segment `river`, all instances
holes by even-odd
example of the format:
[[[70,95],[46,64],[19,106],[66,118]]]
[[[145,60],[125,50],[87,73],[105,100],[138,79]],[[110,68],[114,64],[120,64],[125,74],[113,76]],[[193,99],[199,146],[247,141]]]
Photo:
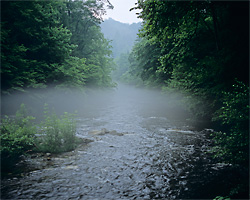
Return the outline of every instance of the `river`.
[[[189,199],[194,198],[203,199],[214,198],[223,191],[223,187],[218,180],[220,176],[220,169],[228,167],[224,164],[218,163],[212,159],[209,152],[211,142],[208,136],[210,130],[197,131],[186,123],[185,119],[187,115],[173,99],[164,97],[158,92],[143,90],[120,85],[117,90],[106,95],[92,93],[92,97],[82,103],[79,115],[77,132],[78,136],[87,139],[92,142],[80,146],[74,151],[52,156],[46,160],[44,156],[26,159],[26,164],[30,164],[27,170],[19,176],[9,177],[2,180],[1,188],[2,192],[2,199],[87,199],[91,200],[116,199]],[[94,130],[108,130],[103,134],[92,134]]]

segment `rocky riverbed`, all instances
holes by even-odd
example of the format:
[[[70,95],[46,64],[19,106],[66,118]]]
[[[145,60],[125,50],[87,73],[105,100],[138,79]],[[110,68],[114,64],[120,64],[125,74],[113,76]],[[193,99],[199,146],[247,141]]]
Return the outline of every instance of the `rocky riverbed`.
[[[150,134],[146,131],[142,133],[131,132],[119,133],[116,131],[108,131],[107,129],[93,130],[82,136],[87,142],[81,145],[74,151],[57,155],[49,154],[36,154],[25,161],[29,169],[19,177],[13,177],[2,181],[2,194],[3,199],[165,199],[175,199],[181,197],[192,197],[194,188],[193,187],[199,185],[202,189],[199,194],[208,195],[206,186],[206,182],[210,179],[211,174],[218,173],[219,169],[228,167],[222,164],[213,163],[206,154],[208,147],[208,142],[206,138],[207,130],[199,133],[191,131],[176,129],[169,129],[159,128],[158,133]],[[79,133],[87,128],[85,127],[80,127]],[[152,120],[148,119],[147,124]]]
[[[3,179],[1,185],[2,199],[83,199],[90,200],[97,199],[102,200],[119,199],[210,199],[228,194],[230,185],[240,180],[245,174],[239,173],[229,165],[218,162],[211,157],[210,150],[211,141],[208,136],[211,130],[196,131],[183,120],[181,112],[173,117],[173,111],[169,105],[162,104],[162,99],[153,94],[154,102],[150,94],[136,90],[125,93],[123,88],[108,99],[107,103],[100,106],[93,106],[78,119],[77,136],[86,142],[73,151],[57,155],[49,154],[35,154],[25,159],[25,170],[17,175],[13,175]],[[103,98],[99,100],[104,102]]]

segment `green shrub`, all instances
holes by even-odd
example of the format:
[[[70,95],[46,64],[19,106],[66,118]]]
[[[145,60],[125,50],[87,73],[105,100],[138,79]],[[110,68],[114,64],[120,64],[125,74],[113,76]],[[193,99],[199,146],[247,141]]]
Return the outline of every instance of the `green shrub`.
[[[14,163],[19,157],[21,155],[30,150],[34,147],[34,136],[36,132],[36,128],[31,121],[35,119],[36,118],[27,115],[26,111],[25,106],[23,103],[20,108],[16,113],[16,114],[15,118],[11,118],[7,116],[6,116],[2,119],[0,127],[1,131],[0,140],[1,138],[1,144],[0,148],[2,165],[3,166],[3,164],[9,165],[7,164],[13,161]]]
[[[40,124],[40,132],[41,132],[36,139],[36,151],[47,152],[56,153],[73,150],[76,146],[77,141],[76,134],[76,122],[73,114],[66,113],[66,112],[60,117],[57,116],[54,112],[50,113],[47,106],[45,108],[45,121]]]
[[[76,146],[79,141],[76,135],[76,123],[74,114],[64,113],[62,116],[58,117],[54,112],[50,113],[46,104],[45,109],[45,120],[38,125],[33,124],[32,122],[35,118],[27,115],[27,111],[23,103],[20,108],[16,113],[15,117],[11,118],[6,115],[1,121],[0,127],[1,131],[0,140],[1,138],[1,147],[0,145],[1,159],[3,164],[7,159],[15,161],[19,158],[18,157],[28,151],[34,150],[40,152],[47,152],[56,153],[68,151],[73,150]]]
[[[248,164],[249,156],[249,89],[246,85],[241,82],[237,81],[237,83],[233,85],[233,90],[230,92],[224,92],[223,107],[219,109],[214,120],[220,121],[226,128],[226,132],[218,132],[214,134],[214,138],[215,142],[218,146],[216,148],[217,156],[223,158],[227,162],[241,164]]]

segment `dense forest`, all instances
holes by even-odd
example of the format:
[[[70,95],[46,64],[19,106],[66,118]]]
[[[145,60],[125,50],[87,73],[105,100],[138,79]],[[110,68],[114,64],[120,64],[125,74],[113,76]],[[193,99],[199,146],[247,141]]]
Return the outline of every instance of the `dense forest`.
[[[101,32],[100,25],[106,7],[111,5],[105,1],[73,1],[7,1],[1,2],[1,81],[2,92],[5,93],[17,90],[24,90],[28,88],[63,87],[82,87],[92,85],[100,87],[111,86],[112,83],[110,75],[111,71],[111,54],[110,45]]]

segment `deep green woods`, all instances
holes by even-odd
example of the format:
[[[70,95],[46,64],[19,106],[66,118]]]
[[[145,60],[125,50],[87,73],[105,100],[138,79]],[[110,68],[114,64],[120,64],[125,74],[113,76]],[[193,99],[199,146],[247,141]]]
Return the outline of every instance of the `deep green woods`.
[[[104,37],[100,29],[100,25],[104,9],[105,3],[101,1],[2,1],[1,6],[1,79],[2,92],[8,92],[16,90],[23,90],[26,88],[43,88],[48,86],[59,87],[82,87],[92,85],[100,87],[112,86],[110,75],[111,71],[111,60],[110,56],[111,52],[109,43]]]

